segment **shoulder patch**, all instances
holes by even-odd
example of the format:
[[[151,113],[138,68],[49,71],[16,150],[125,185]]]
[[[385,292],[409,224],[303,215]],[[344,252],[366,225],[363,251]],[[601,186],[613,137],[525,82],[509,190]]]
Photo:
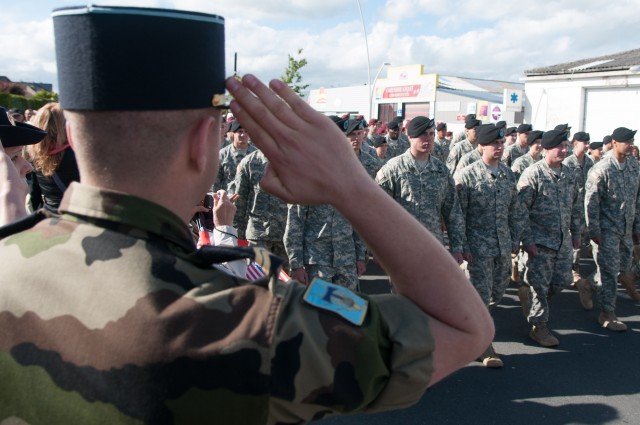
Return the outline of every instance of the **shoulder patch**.
[[[357,326],[361,326],[364,321],[368,308],[368,301],[357,295],[344,287],[327,282],[318,278],[314,278],[305,291],[304,298],[305,302],[314,307],[335,313],[344,319]]]

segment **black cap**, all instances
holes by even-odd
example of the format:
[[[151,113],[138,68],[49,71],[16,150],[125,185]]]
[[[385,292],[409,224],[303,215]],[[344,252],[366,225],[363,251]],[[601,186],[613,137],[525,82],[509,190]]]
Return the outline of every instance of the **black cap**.
[[[418,137],[422,134],[428,129],[434,127],[434,121],[424,116],[417,116],[412,119],[409,123],[407,130],[407,135],[413,138]]]
[[[603,147],[603,142],[601,141],[597,142],[592,142],[589,144],[589,148],[592,149],[599,149]]]
[[[612,140],[613,140],[611,135],[608,135],[603,138],[603,144],[606,145],[612,142]]]
[[[342,122],[342,130],[344,131],[345,135],[348,135],[357,130],[360,130],[364,128],[363,123],[363,121],[359,119],[348,119]]]
[[[517,128],[517,132],[520,133],[524,133],[528,132],[532,130],[532,125],[530,124],[520,124]]]
[[[446,122],[442,122],[438,124],[437,123],[436,129],[437,131],[441,131],[442,130],[447,129],[447,125]]]
[[[507,136],[513,134],[517,132],[517,128],[515,126],[513,127],[508,127],[505,132],[505,136]]]
[[[544,133],[543,131],[535,130],[536,131],[531,131],[527,136],[527,145],[532,145],[537,140],[542,138]]]
[[[0,107],[0,140],[4,148],[10,147],[14,147],[34,144],[40,142],[48,133],[37,127],[26,123],[16,122],[9,119],[6,108]]]
[[[469,120],[465,120],[465,128],[467,129],[471,129],[478,126],[482,125],[482,123],[480,120],[474,119],[467,119]]]
[[[239,121],[237,120],[235,120],[231,122],[230,130],[229,131],[234,133],[241,129],[242,127]]]
[[[387,143],[386,138],[383,136],[377,134],[372,137],[372,144],[374,148],[376,148],[382,145]]]
[[[575,133],[573,137],[573,141],[588,142],[590,141],[590,134],[582,131],[579,132]]]
[[[634,137],[636,133],[637,130],[631,130],[627,128],[623,127],[619,127],[614,130],[611,136],[613,141],[614,140],[620,142],[625,142],[630,141],[635,138]]]
[[[476,114],[467,114],[465,117],[465,121],[472,121],[477,119]]]
[[[541,144],[543,148],[548,149],[554,148],[564,141],[568,139],[568,135],[566,131],[562,130],[551,130],[544,133]]]
[[[224,18],[216,15],[176,10],[126,7],[82,6],[54,9],[53,15],[60,100],[61,107],[68,110],[106,111],[191,109],[225,106],[225,75]]]
[[[390,130],[399,130],[399,124],[397,121],[393,120],[388,123],[387,124],[387,128]]]
[[[568,131],[572,128],[567,124],[558,124],[554,129],[554,130],[563,131]]]
[[[485,145],[491,143],[496,140],[504,138],[504,128],[495,126],[494,124],[484,124],[480,125],[476,131],[476,135],[477,143],[481,145]]]
[[[502,128],[506,128],[507,123],[505,122],[507,121],[499,121],[495,123],[495,126],[498,127]]]

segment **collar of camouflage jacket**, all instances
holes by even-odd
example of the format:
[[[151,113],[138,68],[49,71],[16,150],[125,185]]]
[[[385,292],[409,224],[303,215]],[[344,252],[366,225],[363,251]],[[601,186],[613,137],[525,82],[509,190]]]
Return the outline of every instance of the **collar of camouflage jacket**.
[[[176,244],[188,252],[195,251],[196,247],[186,224],[177,216],[167,209],[159,205],[141,198],[123,193],[94,187],[74,182],[69,187],[65,192],[60,207],[61,213],[70,215],[86,221],[105,220],[116,225],[123,225],[155,234]]]

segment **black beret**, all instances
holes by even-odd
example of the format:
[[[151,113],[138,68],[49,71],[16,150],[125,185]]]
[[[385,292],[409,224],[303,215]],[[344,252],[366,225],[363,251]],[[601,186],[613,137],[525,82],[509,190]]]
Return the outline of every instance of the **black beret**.
[[[541,144],[543,148],[548,149],[554,148],[564,141],[568,139],[568,135],[566,131],[562,130],[551,130],[544,133]]]
[[[237,120],[235,120],[231,122],[230,130],[229,131],[234,133],[241,129],[242,127],[239,121]]]
[[[601,141],[599,142],[592,142],[589,144],[589,148],[592,149],[599,149],[603,147],[603,142]]]
[[[476,114],[467,114],[465,117],[465,121],[472,121],[477,119]]]
[[[630,141],[635,138],[634,137],[636,133],[637,130],[631,130],[627,128],[623,127],[619,127],[614,130],[611,136],[613,141],[614,140],[619,142],[623,142]]]
[[[428,129],[434,127],[434,121],[424,116],[417,116],[412,119],[409,123],[407,131],[407,135],[413,138],[418,137],[422,134]]]
[[[347,119],[349,120],[345,120],[342,124],[342,128],[346,136],[357,130],[360,130],[364,128],[362,120],[356,119]]]
[[[60,100],[61,107],[68,110],[111,111],[144,110],[176,110],[225,106],[225,75],[224,18],[215,15],[177,10],[127,7],[81,6],[55,9],[52,14],[53,19]]]
[[[437,131],[440,131],[447,128],[447,124],[444,122],[442,122],[438,124],[436,128]]]
[[[507,123],[505,122],[507,121],[499,121],[495,123],[495,126],[498,127],[502,128],[506,128]]]
[[[574,134],[573,139],[575,141],[585,142],[589,142],[590,141],[590,137],[589,133],[588,133],[581,131]]]
[[[513,127],[508,127],[505,132],[505,136],[507,136],[516,133],[517,131],[516,127],[515,126]]]
[[[467,129],[471,129],[475,127],[479,126],[483,123],[479,120],[475,119],[470,119],[472,120],[466,120],[465,123],[465,128]]]
[[[5,148],[10,147],[14,147],[34,144],[40,142],[48,133],[39,128],[29,124],[20,122],[13,122],[8,116],[5,108],[0,107],[0,141]]]
[[[537,140],[542,138],[544,133],[543,131],[535,130],[536,131],[531,131],[527,136],[527,145],[531,145]]]
[[[491,143],[496,140],[504,138],[504,128],[495,126],[494,124],[484,124],[480,125],[476,131],[476,135],[477,143],[481,145],[485,145]]]
[[[397,116],[391,121],[395,121],[399,123],[400,125],[403,121],[405,119],[401,116]]]
[[[520,124],[517,128],[517,132],[520,133],[524,133],[528,132],[532,130],[532,125],[530,124]]]
[[[397,121],[393,120],[388,123],[387,124],[387,128],[390,130],[399,130],[399,124]]]
[[[372,144],[374,148],[376,148],[382,145],[387,143],[386,138],[383,136],[377,134],[373,136],[372,140]]]
[[[567,124],[558,124],[554,129],[554,130],[563,131],[567,131],[571,129],[571,127]]]
[[[603,144],[605,145],[611,143],[612,141],[613,140],[611,135],[608,135],[603,138]]]

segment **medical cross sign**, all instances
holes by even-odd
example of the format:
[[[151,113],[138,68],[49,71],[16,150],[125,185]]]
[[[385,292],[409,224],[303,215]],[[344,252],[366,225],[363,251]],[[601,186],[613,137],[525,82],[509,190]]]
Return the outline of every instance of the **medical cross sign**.
[[[514,90],[504,89],[503,96],[503,105],[505,106],[505,110],[508,111],[518,112],[522,111],[523,104],[522,102],[523,94],[523,90]]]

